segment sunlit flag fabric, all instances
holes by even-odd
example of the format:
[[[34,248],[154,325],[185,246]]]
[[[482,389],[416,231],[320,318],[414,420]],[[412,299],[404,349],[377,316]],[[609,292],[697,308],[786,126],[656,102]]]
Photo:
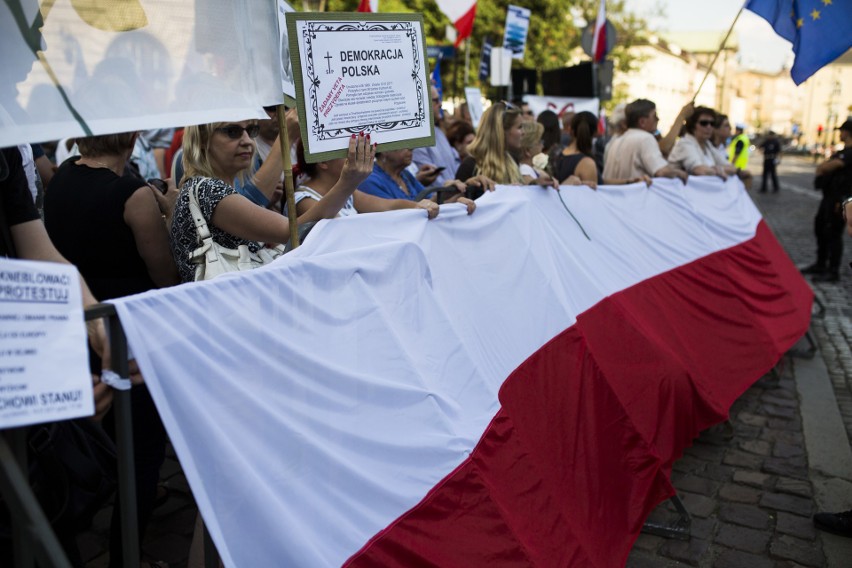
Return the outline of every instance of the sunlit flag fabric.
[[[793,44],[795,59],[791,72],[791,77],[798,86],[817,71],[843,54],[852,47],[852,0],[748,0],[745,8],[766,19],[779,35]]]
[[[378,0],[361,0],[357,9],[358,12],[367,12],[365,13],[374,12],[372,13],[378,12]]]
[[[603,62],[607,54],[606,18],[605,0],[600,0],[599,8],[595,24],[592,49],[593,58],[594,62],[599,63]]]
[[[285,566],[586,566],[600,568],[622,567],[649,511],[671,493],[671,465],[700,430],[725,418],[731,403],[806,331],[809,321],[812,292],[763,222],[739,181],[691,177],[686,187],[678,180],[656,180],[652,186],[553,189],[504,187],[479,199],[473,216],[458,204],[445,205],[433,222],[415,209],[319,222],[302,247],[263,268],[116,301],[121,321],[224,564],[230,567]]]
[[[278,27],[276,23],[276,3],[265,0],[234,2],[227,0],[104,0],[42,2],[41,13],[38,0],[5,0],[0,3],[0,52],[4,61],[0,68],[0,146],[77,136],[185,125],[265,116],[261,106],[282,103]]]
[[[457,48],[463,40],[471,35],[474,23],[476,11],[476,0],[436,0],[438,7],[448,18],[456,29],[457,33],[455,45]]]

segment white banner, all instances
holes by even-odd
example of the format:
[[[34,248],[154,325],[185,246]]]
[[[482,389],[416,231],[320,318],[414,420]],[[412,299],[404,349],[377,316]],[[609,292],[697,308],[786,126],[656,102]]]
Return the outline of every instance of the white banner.
[[[0,4],[0,51],[4,60],[0,72],[0,146],[59,139],[64,137],[179,126],[216,121],[266,117],[261,106],[282,103],[279,37],[275,4],[266,0],[156,0],[92,3],[61,1],[48,3],[35,0],[6,0]]]
[[[573,113],[585,111],[591,112],[597,116],[599,111],[599,99],[595,98],[560,97],[552,96],[524,95],[523,100],[529,104],[530,108],[536,116],[545,110],[551,110],[561,117],[566,113]]]
[[[83,315],[80,282],[77,270],[71,265],[0,258],[0,366],[0,429],[92,415],[94,411],[92,380],[89,371],[86,333]]]

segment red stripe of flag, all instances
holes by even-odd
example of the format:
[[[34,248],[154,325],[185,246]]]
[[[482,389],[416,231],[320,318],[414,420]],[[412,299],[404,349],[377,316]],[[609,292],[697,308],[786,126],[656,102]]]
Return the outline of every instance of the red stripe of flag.
[[[347,568],[375,566],[585,566],[603,568],[623,565],[649,511],[674,491],[669,480],[672,465],[701,430],[726,418],[731,404],[756,380],[769,370],[808,328],[812,293],[765,224],[761,221],[754,238],[642,282],[605,299],[578,317],[577,322],[536,351],[507,378],[499,392],[501,407],[468,459],[436,486],[421,502],[378,534],[344,564]]]

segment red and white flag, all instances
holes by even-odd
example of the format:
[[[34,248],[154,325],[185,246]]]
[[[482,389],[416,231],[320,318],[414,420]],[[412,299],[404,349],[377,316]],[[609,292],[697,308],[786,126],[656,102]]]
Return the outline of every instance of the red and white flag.
[[[378,0],[361,0],[359,6],[357,10],[359,12],[370,12],[374,13],[378,12]]]
[[[473,216],[459,204],[444,205],[438,218],[429,222],[421,209],[320,221],[301,247],[264,268],[115,300],[122,324],[207,525],[226,566],[395,567],[428,566],[623,566],[648,512],[672,493],[671,466],[700,430],[725,419],[732,402],[774,365],[809,327],[812,292],[767,227],[738,179],[692,177],[687,181],[656,179],[653,184],[553,190],[501,187],[479,199]]]
[[[477,0],[436,0],[439,8],[448,18],[456,29],[457,35],[455,46],[458,47],[464,39],[471,35],[475,18]]]
[[[595,24],[592,48],[593,58],[594,62],[599,63],[603,62],[607,54],[606,14],[605,0],[600,0],[599,8]]]

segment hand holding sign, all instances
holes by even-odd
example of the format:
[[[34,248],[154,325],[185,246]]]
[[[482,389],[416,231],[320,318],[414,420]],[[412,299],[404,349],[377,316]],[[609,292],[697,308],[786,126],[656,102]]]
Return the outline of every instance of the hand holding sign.
[[[352,133],[369,132],[381,151],[434,145],[434,132],[426,65],[422,16],[417,14],[377,14],[293,13],[286,16],[294,71],[302,137],[307,161],[311,162],[344,156]]]

